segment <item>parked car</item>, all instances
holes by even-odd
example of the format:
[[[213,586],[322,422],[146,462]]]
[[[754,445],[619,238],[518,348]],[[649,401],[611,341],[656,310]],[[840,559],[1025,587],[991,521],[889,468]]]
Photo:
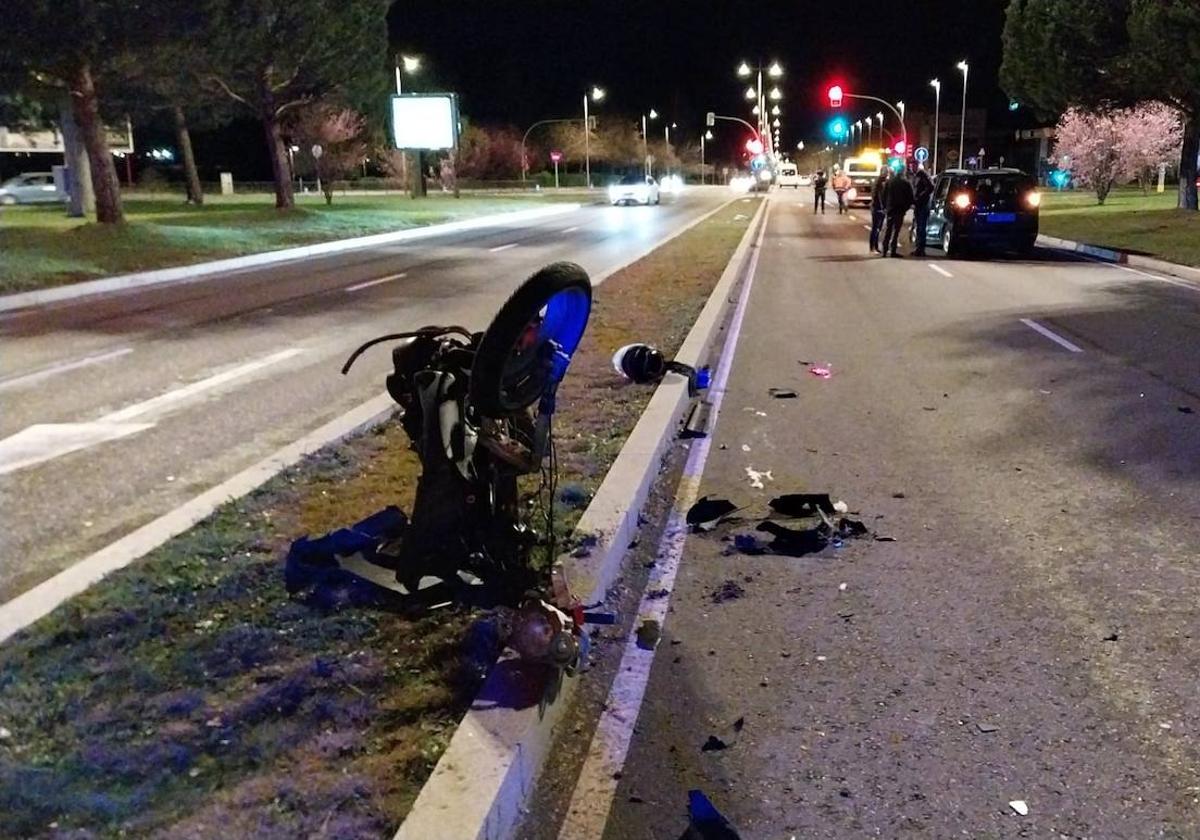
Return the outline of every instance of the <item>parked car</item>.
[[[622,204],[643,204],[648,205],[660,203],[660,189],[654,178],[648,175],[633,174],[624,176],[616,183],[609,186],[609,195],[610,201],[614,206]]]
[[[0,184],[0,204],[6,205],[63,202],[67,197],[56,187],[52,173],[46,172],[31,172],[18,175]]]
[[[780,188],[789,187],[797,189],[801,186],[801,176],[799,176],[797,168],[795,164],[787,163],[781,163],[778,168],[776,178],[776,183]]]
[[[883,164],[882,159],[878,154],[866,153],[860,156],[847,158],[845,162],[845,171],[851,180],[851,187],[846,196],[846,205],[851,206],[870,207],[872,199],[871,194],[877,179],[882,170]]]
[[[801,187],[812,187],[813,176],[810,174],[801,174],[798,178],[798,185]]]
[[[948,256],[955,256],[974,248],[991,248],[999,250],[1011,250],[1026,254],[1032,251],[1038,234],[1040,194],[1034,177],[1018,169],[1006,168],[993,168],[980,170],[949,169],[939,174],[935,182],[927,229],[928,240],[939,245]]]

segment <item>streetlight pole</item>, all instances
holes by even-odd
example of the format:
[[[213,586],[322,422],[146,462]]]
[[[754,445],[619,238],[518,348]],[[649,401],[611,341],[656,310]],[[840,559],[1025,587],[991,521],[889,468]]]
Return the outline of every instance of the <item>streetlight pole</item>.
[[[873,117],[867,116],[864,121],[866,125],[867,131],[867,140],[868,146],[872,141],[872,135]]]
[[[929,83],[935,90],[935,117],[933,143],[932,174],[936,174],[937,169],[938,153],[939,116],[940,108],[940,80],[935,78]]]
[[[957,63],[957,68],[961,70],[963,75],[963,83],[962,110],[960,122],[960,140],[958,158],[958,164],[961,168],[965,166],[963,157],[965,136],[965,117],[968,73],[969,65],[965,59]]]
[[[899,100],[896,104],[899,111],[899,114],[901,126],[901,135],[906,138],[906,128],[904,119],[905,115],[905,103]]]
[[[713,138],[711,130],[707,130],[701,137],[701,166],[702,186],[707,184],[705,161],[705,157],[706,141]]]
[[[646,175],[651,174],[650,169],[648,149],[648,142],[647,115],[643,113],[642,118],[643,163],[644,171]],[[652,107],[649,112],[649,119],[655,119],[658,115]]]
[[[594,86],[590,92],[585,92],[583,97],[584,115],[585,157],[586,186],[590,189],[592,186],[590,171],[590,127],[589,104],[589,97],[598,102],[604,98],[605,91],[597,86]]]

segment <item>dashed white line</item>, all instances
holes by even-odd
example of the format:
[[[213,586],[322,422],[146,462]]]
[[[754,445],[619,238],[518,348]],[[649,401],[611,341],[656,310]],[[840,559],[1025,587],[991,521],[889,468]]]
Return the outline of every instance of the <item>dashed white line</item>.
[[[1080,347],[1032,319],[1023,318],[1019,320],[1025,325],[1059,345],[1072,352],[1079,353],[1085,352]]]
[[[58,374],[100,363],[131,353],[133,348],[125,347],[85,357],[71,361],[57,363],[26,374],[12,376],[0,381],[0,391],[6,390],[32,384]]]
[[[948,278],[952,278],[953,274],[950,272],[935,264],[931,263],[927,263],[928,267],[932,270]]]
[[[504,251],[513,248],[518,247],[519,243],[510,243],[494,247],[488,249],[492,253]]]
[[[853,221],[857,221],[857,217],[856,216],[852,214],[848,214],[849,219]]]
[[[406,277],[406,273],[401,273],[371,280],[346,287],[345,292],[354,292],[371,287]]]
[[[862,228],[866,230],[871,230],[871,225],[866,224],[862,224]]]
[[[580,229],[580,226],[573,226],[560,230],[561,233],[571,233],[576,231]]]

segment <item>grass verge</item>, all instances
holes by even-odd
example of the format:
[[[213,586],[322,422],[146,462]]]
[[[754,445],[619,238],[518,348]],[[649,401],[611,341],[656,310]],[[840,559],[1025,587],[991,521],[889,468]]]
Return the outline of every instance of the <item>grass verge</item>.
[[[323,613],[289,599],[283,588],[281,557],[292,538],[346,524],[391,503],[410,509],[418,466],[397,423],[321,452],[273,480],[252,496],[225,505],[207,520],[57,610],[0,649],[0,837],[107,837],[383,837],[402,820],[470,701],[472,688],[454,680],[457,640],[470,615],[447,610],[419,620],[357,608]],[[625,385],[608,366],[613,350],[633,340],[651,340],[669,354],[678,349],[749,224],[756,201],[731,205],[599,286],[589,329],[559,394],[560,522],[570,527],[601,481],[653,392],[649,388]]]
[[[509,197],[430,197],[417,202],[403,195],[337,197],[329,207],[317,196],[299,197],[297,207],[288,211],[275,210],[268,195],[211,197],[200,207],[162,199],[131,197],[125,199],[127,223],[116,227],[68,219],[60,206],[22,206],[0,209],[0,294],[71,283],[109,275],[181,265],[325,241],[405,229],[485,214],[519,210],[557,199],[540,194]]]
[[[1111,192],[1104,205],[1097,205],[1094,193],[1080,191],[1063,193],[1046,191],[1040,213],[1040,229],[1043,234],[1156,257],[1180,264],[1200,266],[1200,213],[1177,209],[1175,190],[1159,194],[1144,195],[1138,189],[1122,189]]]

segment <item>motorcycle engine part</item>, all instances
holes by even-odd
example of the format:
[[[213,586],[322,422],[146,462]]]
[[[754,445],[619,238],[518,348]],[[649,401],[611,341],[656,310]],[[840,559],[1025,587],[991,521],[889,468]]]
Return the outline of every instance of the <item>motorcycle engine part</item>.
[[[503,417],[525,410],[538,401],[551,386],[561,380],[586,327],[591,307],[592,288],[587,273],[575,263],[559,262],[546,266],[527,279],[501,308],[483,335],[476,352],[470,379],[470,404],[477,411],[486,416]]]

